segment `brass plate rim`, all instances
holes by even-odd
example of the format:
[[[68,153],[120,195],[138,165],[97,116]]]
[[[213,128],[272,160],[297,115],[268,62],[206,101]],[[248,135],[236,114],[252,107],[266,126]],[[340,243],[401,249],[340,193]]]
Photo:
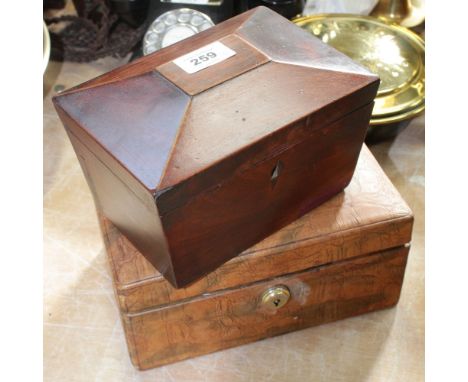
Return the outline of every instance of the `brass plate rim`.
[[[374,118],[371,118],[370,122],[370,126],[386,125],[387,124],[399,122],[415,117],[421,114],[425,109],[425,103],[422,104],[413,109],[411,109],[402,113],[392,114],[385,116],[385,115]]]
[[[297,25],[301,22],[311,21],[312,20],[341,18],[348,19],[354,19],[359,21],[366,20],[380,24],[393,27],[396,29],[398,29],[406,35],[409,31],[409,35],[413,36],[423,44],[421,45],[425,45],[425,41],[419,35],[408,28],[400,25],[394,21],[387,19],[379,17],[360,15],[345,13],[319,13],[317,14],[305,15],[294,18],[291,21]]]
[[[425,61],[424,63],[425,44],[424,40],[414,32],[400,25],[393,21],[370,16],[363,16],[344,13],[324,13],[301,16],[292,20],[297,26],[309,33],[311,33],[304,27],[312,23],[322,21],[334,21],[363,22],[377,26],[383,27],[403,38],[411,45],[416,52],[420,52],[422,56],[420,60],[415,67],[416,73],[404,83],[389,90],[380,91],[376,98],[377,101],[385,102],[384,99],[392,99],[398,96],[404,95],[404,92],[409,91],[411,87],[418,86],[424,87],[425,77]],[[412,117],[422,112],[425,107],[425,90],[423,88],[420,94],[398,105],[398,103],[391,106],[391,111],[381,107],[373,111],[370,124],[373,125],[390,123],[407,119]]]

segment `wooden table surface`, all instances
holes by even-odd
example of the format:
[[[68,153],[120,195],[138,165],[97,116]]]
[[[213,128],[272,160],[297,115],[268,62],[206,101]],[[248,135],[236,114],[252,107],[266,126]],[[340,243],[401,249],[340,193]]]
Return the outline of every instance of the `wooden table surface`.
[[[110,271],[106,259],[91,195],[72,148],[51,103],[51,98],[63,84],[66,89],[122,64],[121,60],[109,58],[90,64],[61,63],[51,62],[44,77],[44,363],[44,380],[49,382],[96,381],[325,381],[379,381],[418,382],[424,379],[424,116],[416,118],[394,139],[370,146],[373,153],[415,214],[413,241],[400,301],[396,308],[349,319],[289,334],[144,372],[136,371],[130,362],[112,288]]]

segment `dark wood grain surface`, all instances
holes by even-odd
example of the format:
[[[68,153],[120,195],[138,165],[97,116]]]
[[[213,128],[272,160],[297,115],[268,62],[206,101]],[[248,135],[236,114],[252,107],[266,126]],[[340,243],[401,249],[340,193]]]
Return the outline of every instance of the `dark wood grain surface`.
[[[259,7],[167,49],[162,50],[139,61],[60,95],[55,101],[58,112],[67,129],[99,208],[173,285],[181,287],[193,282],[277,230],[285,226],[339,192],[349,183],[363,142],[378,84],[378,78],[267,8]],[[238,53],[234,56],[189,77],[173,64],[173,59],[218,39]],[[277,30],[275,34],[269,33],[275,23]]]

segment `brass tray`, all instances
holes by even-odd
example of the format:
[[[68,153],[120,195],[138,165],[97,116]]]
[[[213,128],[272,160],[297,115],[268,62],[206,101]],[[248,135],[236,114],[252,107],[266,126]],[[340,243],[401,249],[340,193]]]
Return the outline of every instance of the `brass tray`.
[[[375,102],[370,125],[376,125],[398,122],[415,116],[423,111],[425,107],[425,50],[424,41],[415,33],[403,27],[371,17],[342,14],[324,14],[300,17],[293,20],[294,23],[353,59],[380,76],[381,82]]]

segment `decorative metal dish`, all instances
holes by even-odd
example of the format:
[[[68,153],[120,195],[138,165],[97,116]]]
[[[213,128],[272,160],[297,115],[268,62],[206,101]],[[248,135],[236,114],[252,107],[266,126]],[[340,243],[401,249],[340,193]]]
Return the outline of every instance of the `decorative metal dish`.
[[[380,20],[373,17],[341,14],[324,14],[300,17],[293,20],[294,23],[379,75],[381,82],[375,102],[370,125],[378,125],[399,122],[415,116],[423,111],[425,107],[425,50],[424,41],[415,33],[403,27]]]

